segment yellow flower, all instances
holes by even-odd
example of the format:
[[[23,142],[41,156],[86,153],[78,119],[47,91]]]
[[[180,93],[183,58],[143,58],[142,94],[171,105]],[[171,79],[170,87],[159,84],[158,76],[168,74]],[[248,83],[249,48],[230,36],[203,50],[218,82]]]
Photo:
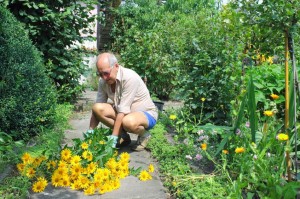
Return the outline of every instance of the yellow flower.
[[[64,175],[66,175],[68,172],[68,168],[64,167],[59,167],[53,172],[56,173],[61,176]]]
[[[176,181],[173,181],[172,184],[175,188],[177,184]]]
[[[31,167],[30,166],[27,170],[26,175],[27,177],[32,178],[35,174],[36,171]]]
[[[229,151],[225,149],[221,151],[224,153],[222,154],[229,154]]]
[[[87,159],[88,151],[86,150],[82,153],[82,157],[85,159]]]
[[[104,185],[100,187],[99,192],[101,194],[103,194],[107,192],[107,186],[104,186]]]
[[[245,148],[241,147],[237,147],[235,150],[235,153],[241,153],[245,152]]]
[[[201,99],[202,103],[203,102],[207,99],[203,97]]]
[[[61,186],[66,187],[70,186],[70,179],[68,175],[63,175],[62,177]]]
[[[81,145],[82,150],[83,149],[87,149],[89,145],[85,142],[84,141]]]
[[[72,157],[71,160],[71,164],[74,165],[79,164],[81,160],[81,157],[77,155],[76,155]]]
[[[88,169],[88,173],[94,173],[97,167],[97,164],[93,162],[89,163],[91,164],[88,164],[87,169]]]
[[[268,63],[273,64],[273,57],[271,57],[269,56],[267,60],[267,62],[270,62]]]
[[[153,165],[151,163],[148,168],[148,171],[152,173],[153,171],[154,173],[154,169],[155,170]]]
[[[32,163],[33,159],[31,155],[30,154],[26,152],[27,153],[24,153],[21,159],[22,159],[23,163],[28,164]]]
[[[169,119],[174,120],[178,117],[177,116],[173,114],[169,116]]]
[[[264,115],[269,116],[270,117],[274,115],[274,112],[272,111],[266,110],[265,112],[264,110]]]
[[[130,154],[126,152],[124,152],[120,154],[120,159],[123,161],[129,161],[130,157]]]
[[[80,164],[75,164],[77,165],[73,165],[70,170],[71,170],[71,173],[77,175],[77,176],[81,174],[83,170],[83,169]]]
[[[120,186],[120,181],[117,179],[116,179],[112,181],[112,189],[115,190],[119,188]]]
[[[201,148],[202,150],[206,150],[207,149],[207,145],[208,144],[205,143],[201,144]]]
[[[261,62],[265,62],[266,60],[265,55],[262,55],[261,58]]]
[[[275,94],[272,94],[270,95],[273,100],[277,100],[279,97],[279,96]]]
[[[40,180],[36,181],[33,185],[32,190],[37,193],[42,192],[43,192],[46,186],[44,182],[42,181],[38,181]]]
[[[58,167],[67,167],[68,164],[66,164],[68,163],[62,160],[60,160],[58,164]]]
[[[88,187],[90,184],[90,183],[89,179],[85,176],[80,176],[78,180],[79,180],[80,187],[84,189]]]
[[[278,140],[282,141],[286,141],[290,138],[289,137],[287,134],[281,133],[277,135]]]
[[[61,157],[62,159],[68,161],[66,160],[70,159],[72,154],[70,149],[66,148],[62,150],[61,153]]]
[[[120,160],[118,164],[119,164],[119,168],[122,169],[127,169],[128,167],[128,162],[123,160]]]
[[[47,180],[43,177],[39,177],[38,180],[39,181],[40,181],[42,185],[46,187],[48,183],[47,184]]]
[[[56,166],[56,162],[52,160],[48,162],[47,163],[47,168],[48,170],[52,168],[55,168]]]
[[[17,169],[20,170],[18,171],[22,173],[24,171],[25,165],[24,163],[19,163],[18,165],[17,163]]]
[[[58,187],[56,186],[60,186],[61,178],[62,177],[58,174],[54,173],[52,176],[51,181],[53,186]]]
[[[75,181],[72,183],[71,182],[71,186],[70,186],[72,190],[77,190],[81,189],[80,184],[81,183],[77,180]]]
[[[84,189],[84,194],[87,195],[93,195],[95,192],[95,187],[94,186],[90,186],[86,189]]]

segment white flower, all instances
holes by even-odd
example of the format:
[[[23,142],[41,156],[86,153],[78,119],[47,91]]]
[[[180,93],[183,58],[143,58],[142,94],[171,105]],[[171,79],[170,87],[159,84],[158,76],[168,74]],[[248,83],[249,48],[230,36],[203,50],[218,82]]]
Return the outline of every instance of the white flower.
[[[204,133],[204,129],[203,131],[202,129],[197,132],[197,133],[199,136]]]
[[[192,160],[193,158],[192,159],[191,155],[186,155],[186,157],[185,155],[186,159]]]

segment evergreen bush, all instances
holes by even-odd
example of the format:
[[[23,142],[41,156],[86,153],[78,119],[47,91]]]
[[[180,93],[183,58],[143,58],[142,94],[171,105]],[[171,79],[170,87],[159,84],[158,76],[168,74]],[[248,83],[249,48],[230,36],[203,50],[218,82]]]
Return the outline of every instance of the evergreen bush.
[[[0,131],[3,131],[9,134],[15,139],[26,139],[37,134],[41,128],[41,126],[47,126],[53,123],[55,114],[54,110],[56,103],[56,93],[54,88],[46,74],[39,51],[34,47],[22,25],[15,18],[6,8],[0,7],[0,92]]]

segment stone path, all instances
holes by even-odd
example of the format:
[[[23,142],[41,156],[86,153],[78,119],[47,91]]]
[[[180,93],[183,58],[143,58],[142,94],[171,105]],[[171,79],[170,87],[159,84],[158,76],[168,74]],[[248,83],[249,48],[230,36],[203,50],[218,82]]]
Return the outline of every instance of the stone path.
[[[94,198],[103,199],[165,199],[169,198],[165,188],[164,188],[159,176],[157,169],[152,175],[153,179],[145,182],[139,180],[138,178],[133,176],[129,176],[122,180],[121,181],[121,185],[119,189],[111,192],[106,193],[102,195],[96,194],[92,196],[85,196],[83,192],[74,191],[69,188],[56,188],[48,185],[44,192],[36,194],[32,194],[29,198],[36,199],[48,199],[52,198],[63,199],[96,199]],[[72,144],[72,138],[84,138],[82,133],[86,131],[89,125],[90,114],[90,107],[94,100],[97,93],[92,91],[87,91],[84,95],[79,101],[79,106],[83,106],[81,112],[75,113],[73,119],[70,120],[70,124],[72,128],[65,132],[64,144]],[[130,150],[130,146],[123,148],[118,152],[127,151],[130,155],[130,166],[135,168],[142,167],[143,169],[147,169],[149,164],[151,163],[156,167],[155,160],[151,158],[150,152],[146,151],[138,152],[134,152]],[[135,143],[137,136],[133,134],[130,134],[132,141],[131,145]]]

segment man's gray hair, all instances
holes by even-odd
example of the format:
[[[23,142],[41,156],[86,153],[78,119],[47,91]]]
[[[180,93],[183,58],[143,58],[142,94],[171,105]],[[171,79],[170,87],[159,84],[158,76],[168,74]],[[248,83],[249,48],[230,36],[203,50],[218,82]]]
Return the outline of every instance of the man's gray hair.
[[[112,67],[117,63],[118,63],[117,59],[114,54],[110,53],[108,53],[109,55],[108,56],[108,60],[110,68],[114,68]],[[99,55],[98,55],[96,59],[96,63],[98,63],[99,57],[100,59],[101,54]]]
[[[118,62],[116,57],[115,56],[115,55],[110,53],[108,58],[109,60],[109,64],[111,68]]]

